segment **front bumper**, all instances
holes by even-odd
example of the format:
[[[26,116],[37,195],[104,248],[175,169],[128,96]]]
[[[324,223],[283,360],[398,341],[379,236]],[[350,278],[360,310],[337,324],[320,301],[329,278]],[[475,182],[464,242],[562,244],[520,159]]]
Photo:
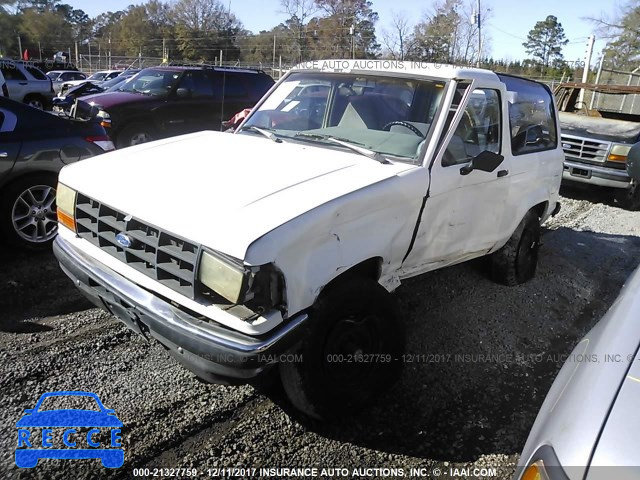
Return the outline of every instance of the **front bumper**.
[[[619,170],[612,168],[565,160],[564,163],[563,180],[591,184],[605,187],[630,189],[630,177],[625,170]]]
[[[309,318],[305,313],[300,314],[263,336],[251,336],[231,330],[176,307],[168,301],[132,282],[73,246],[59,235],[54,242],[53,249],[63,271],[69,276],[84,295],[97,306],[106,310],[118,318],[131,329],[145,337],[149,334],[160,342],[183,365],[204,380],[215,383],[247,383],[274,365],[282,355],[296,345],[302,333],[301,325]]]

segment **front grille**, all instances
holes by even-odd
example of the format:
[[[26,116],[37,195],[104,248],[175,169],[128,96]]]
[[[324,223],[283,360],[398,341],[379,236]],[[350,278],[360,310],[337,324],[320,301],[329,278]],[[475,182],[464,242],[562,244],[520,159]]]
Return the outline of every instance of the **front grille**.
[[[89,241],[114,257],[164,285],[192,299],[195,299],[195,277],[197,260],[200,247],[177,236],[151,225],[90,198],[78,192],[76,207],[76,216],[77,232],[80,237]],[[126,248],[116,241],[116,235],[123,233],[133,240],[133,245]]]
[[[609,142],[589,139],[562,134],[561,137],[563,149],[566,157],[583,161],[587,163],[600,164],[605,162],[611,143]]]

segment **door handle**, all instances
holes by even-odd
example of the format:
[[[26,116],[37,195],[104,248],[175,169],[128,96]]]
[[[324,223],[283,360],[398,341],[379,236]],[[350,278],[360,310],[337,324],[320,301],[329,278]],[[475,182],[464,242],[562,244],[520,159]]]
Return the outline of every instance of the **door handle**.
[[[0,158],[7,158],[8,156],[8,152],[0,152]]]
[[[498,178],[503,177],[508,175],[509,171],[507,170],[501,170],[497,172],[497,176]]]
[[[24,85],[22,86],[27,85],[29,84],[26,82],[19,82],[19,85]]]

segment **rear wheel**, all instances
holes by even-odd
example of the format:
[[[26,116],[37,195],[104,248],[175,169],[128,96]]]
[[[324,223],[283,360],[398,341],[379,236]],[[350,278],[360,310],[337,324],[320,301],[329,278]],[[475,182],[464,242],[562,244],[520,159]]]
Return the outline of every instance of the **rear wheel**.
[[[640,210],[640,190],[639,183],[633,180],[629,189],[617,189],[615,196],[616,201],[622,208],[633,211],[637,211]]]
[[[288,397],[295,407],[309,416],[324,420],[344,415],[374,401],[399,378],[402,366],[401,357],[404,346],[404,334],[396,315],[394,302],[389,293],[375,281],[363,278],[353,278],[346,282],[333,288],[319,299],[311,314],[303,342],[298,352],[302,357],[298,361],[282,363],[280,367],[281,380]]]
[[[56,202],[56,194],[57,176],[49,174],[42,174],[24,178],[9,185],[2,197],[0,205],[0,228],[4,239],[15,245],[35,249],[48,247],[57,233]]]
[[[149,127],[142,124],[133,124],[126,127],[119,133],[116,141],[116,145],[118,149],[149,142],[155,140],[156,136],[154,131]]]
[[[538,217],[533,211],[529,211],[522,220],[506,244],[490,257],[492,279],[498,283],[510,286],[518,285],[527,281],[534,277],[537,266],[538,256],[538,251],[540,244],[540,222]]]

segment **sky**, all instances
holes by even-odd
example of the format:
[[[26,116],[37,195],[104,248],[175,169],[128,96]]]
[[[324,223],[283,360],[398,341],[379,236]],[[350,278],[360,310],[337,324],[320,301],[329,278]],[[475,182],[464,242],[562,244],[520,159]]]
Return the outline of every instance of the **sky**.
[[[490,7],[489,18],[483,21],[483,27],[490,36],[490,56],[496,59],[514,60],[528,58],[522,44],[526,39],[527,34],[537,22],[545,19],[547,15],[555,15],[563,26],[568,43],[563,50],[565,60],[570,61],[584,60],[588,36],[593,34],[595,27],[593,22],[588,21],[585,17],[614,16],[622,0],[482,0],[482,9]],[[231,10],[242,22],[245,28],[255,33],[261,30],[268,30],[285,20],[287,16],[282,11],[279,0],[222,0],[224,4],[230,3]],[[373,8],[379,15],[379,21],[376,26],[379,44],[382,28],[389,28],[392,12],[402,13],[414,23],[430,10],[435,0],[372,0]],[[124,9],[131,4],[145,3],[141,0],[111,0],[107,2],[92,0],[64,0],[64,2],[85,11],[89,16],[93,17],[107,10],[113,11]],[[604,45],[604,41],[596,37],[593,64]]]

